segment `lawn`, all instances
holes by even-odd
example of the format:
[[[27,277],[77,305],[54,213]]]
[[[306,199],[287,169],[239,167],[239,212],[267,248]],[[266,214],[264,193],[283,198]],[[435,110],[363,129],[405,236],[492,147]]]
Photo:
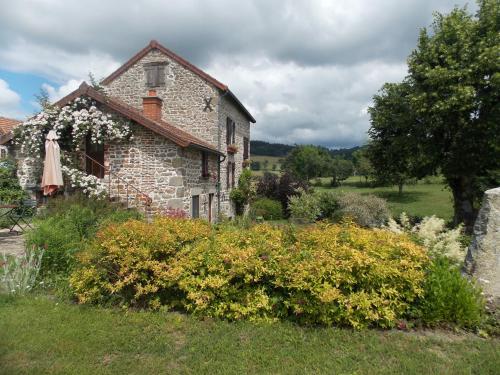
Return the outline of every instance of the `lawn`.
[[[326,187],[316,187],[315,189],[319,191],[324,190],[330,190],[348,192],[356,192],[362,194],[373,194],[386,199],[393,214],[397,216],[404,211],[408,214],[421,217],[435,215],[448,221],[452,219],[453,215],[452,194],[440,178],[437,177],[430,179],[430,183],[419,182],[418,184],[404,186],[403,194],[400,195],[396,186],[390,187],[381,187],[373,188],[362,182],[359,177],[350,177],[339,187],[334,188]],[[322,179],[325,186],[331,179]]]
[[[249,322],[231,323],[209,320],[201,321],[178,313],[156,312],[137,312],[78,306],[56,301],[44,295],[13,299],[0,296],[0,374],[9,374],[239,374],[443,374],[496,374],[500,365],[500,341],[496,339],[482,339],[471,334],[457,334],[441,331],[424,331],[417,333],[369,330],[359,332],[336,328],[302,328],[289,323],[255,324]]]

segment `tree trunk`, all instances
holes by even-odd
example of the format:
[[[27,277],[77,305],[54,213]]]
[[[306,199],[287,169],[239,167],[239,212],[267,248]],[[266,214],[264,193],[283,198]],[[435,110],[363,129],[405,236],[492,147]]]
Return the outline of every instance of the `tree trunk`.
[[[401,181],[398,185],[398,191],[399,195],[402,195],[403,191],[403,184]]]
[[[453,224],[456,225],[463,223],[467,233],[472,233],[475,217],[475,213],[473,205],[474,197],[472,179],[464,176],[459,176],[459,177],[448,179],[449,185],[452,191],[454,203],[454,215]]]

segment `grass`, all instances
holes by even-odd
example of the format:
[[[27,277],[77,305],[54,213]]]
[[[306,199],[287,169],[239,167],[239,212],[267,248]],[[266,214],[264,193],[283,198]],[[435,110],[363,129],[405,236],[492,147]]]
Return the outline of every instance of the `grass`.
[[[350,177],[342,183],[340,187],[333,188],[329,187],[316,187],[315,189],[319,191],[324,190],[331,190],[345,192],[356,192],[362,194],[373,194],[378,196],[387,200],[389,206],[394,216],[398,216],[403,211],[410,215],[417,216],[428,216],[435,215],[448,221],[452,219],[453,215],[452,195],[440,178],[435,178],[429,179],[430,183],[419,182],[418,184],[404,186],[403,193],[400,195],[396,186],[392,187],[378,187],[374,188],[361,181],[359,177]],[[321,180],[325,186],[330,182],[329,177]]]
[[[200,321],[182,314],[161,312],[136,312],[78,306],[54,301],[47,296],[8,298],[0,296],[0,373],[7,374],[237,374],[433,374],[496,374],[500,363],[500,343],[498,339],[482,339],[470,334],[454,334],[442,331],[411,333],[369,330],[358,332],[345,329],[323,328],[305,328],[286,323],[273,324],[231,323],[210,320]]]
[[[260,155],[251,155],[251,160],[260,162],[260,170],[256,171],[252,171],[253,175],[260,176],[264,174],[264,172],[269,172],[278,174],[281,169],[281,162],[285,157],[264,156]],[[273,171],[273,164],[275,168]],[[267,165],[266,163],[267,160]]]

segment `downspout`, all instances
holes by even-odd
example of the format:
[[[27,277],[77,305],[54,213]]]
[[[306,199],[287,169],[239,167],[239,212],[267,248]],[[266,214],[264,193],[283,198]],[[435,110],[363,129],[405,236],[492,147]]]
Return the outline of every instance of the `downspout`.
[[[217,197],[217,220],[219,220],[221,213],[221,165],[226,159],[226,155],[219,155],[218,158],[217,187],[216,185]],[[229,90],[226,90],[223,94],[219,96],[219,99],[217,103],[218,119],[218,151],[222,152],[221,147],[221,110],[220,112],[221,104],[221,99],[229,93]]]

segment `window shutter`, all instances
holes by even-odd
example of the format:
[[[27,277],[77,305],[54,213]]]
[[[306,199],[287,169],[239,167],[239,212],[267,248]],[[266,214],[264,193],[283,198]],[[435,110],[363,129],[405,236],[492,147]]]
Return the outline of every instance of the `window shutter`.
[[[156,66],[156,86],[160,86],[165,84],[165,69],[164,65],[158,65],[160,66]]]
[[[228,162],[226,172],[226,189],[229,190],[230,186],[230,176],[231,162]]]
[[[154,67],[147,67],[145,68],[146,78],[146,85],[149,87],[154,87]]]
[[[237,143],[235,141],[236,128],[236,124],[233,120],[232,122],[232,142],[233,144]]]
[[[226,143],[227,145],[231,144],[231,131],[232,129],[231,124],[231,120],[228,116],[226,123]]]

